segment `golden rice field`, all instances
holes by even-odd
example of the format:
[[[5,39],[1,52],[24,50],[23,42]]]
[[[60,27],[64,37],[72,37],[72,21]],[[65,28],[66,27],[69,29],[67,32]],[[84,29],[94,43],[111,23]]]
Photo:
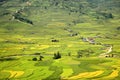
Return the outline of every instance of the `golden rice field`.
[[[1,71],[4,72],[9,72],[10,74],[9,78],[17,78],[23,75],[24,73],[24,71],[18,71],[6,70]]]

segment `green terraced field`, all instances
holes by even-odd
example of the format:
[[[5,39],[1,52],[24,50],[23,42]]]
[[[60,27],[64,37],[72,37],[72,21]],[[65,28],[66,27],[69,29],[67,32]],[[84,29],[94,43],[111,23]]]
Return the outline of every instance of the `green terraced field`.
[[[0,80],[119,80],[120,78],[120,34],[120,17],[119,13],[120,9],[120,1],[110,0],[53,0],[0,0]],[[54,55],[59,52],[62,58],[57,59],[53,59]],[[40,56],[43,56],[42,61],[39,60]],[[34,58],[37,58],[37,61],[33,61]]]

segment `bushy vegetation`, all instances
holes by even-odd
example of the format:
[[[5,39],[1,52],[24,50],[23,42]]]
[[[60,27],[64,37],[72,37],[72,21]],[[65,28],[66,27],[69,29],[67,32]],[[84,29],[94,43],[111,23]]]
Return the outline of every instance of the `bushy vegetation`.
[[[0,61],[7,61],[18,60],[18,58],[12,57],[7,57],[3,58],[5,57],[1,58],[0,57]]]
[[[31,60],[36,61],[37,61],[37,58],[36,57]]]
[[[3,2],[7,0],[5,0],[0,0],[0,2]]]
[[[54,55],[53,59],[57,59],[61,58],[61,54],[58,52],[56,53],[54,53]]]
[[[120,30],[120,27],[117,27],[117,30]]]
[[[19,13],[16,13],[12,16],[16,17],[14,18],[26,23],[34,25],[33,24],[33,22],[32,21],[28,19],[23,16],[22,15],[22,14],[18,12]]]

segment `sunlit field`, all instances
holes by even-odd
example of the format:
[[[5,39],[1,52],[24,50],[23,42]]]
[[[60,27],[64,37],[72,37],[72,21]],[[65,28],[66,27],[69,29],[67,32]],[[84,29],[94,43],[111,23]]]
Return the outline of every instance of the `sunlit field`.
[[[76,1],[68,0],[22,0],[0,0],[0,80],[120,80],[120,25],[120,21],[119,8],[120,1],[116,1],[112,0],[108,1],[102,0],[74,0]]]

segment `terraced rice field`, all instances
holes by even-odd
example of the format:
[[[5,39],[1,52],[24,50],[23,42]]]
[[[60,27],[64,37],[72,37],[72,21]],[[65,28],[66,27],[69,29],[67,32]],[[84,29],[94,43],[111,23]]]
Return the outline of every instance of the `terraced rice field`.
[[[36,80],[43,79],[41,80],[53,79],[60,80],[58,79],[65,80],[85,80],[83,79],[92,80],[90,79],[97,80],[108,80],[113,79],[111,80],[117,79],[119,80],[120,69],[118,61],[120,60],[114,59],[107,58],[109,59],[101,58],[94,58],[96,57],[90,58],[83,58],[79,59],[72,57],[67,57],[67,56],[62,58],[58,60],[51,60],[51,58],[50,56],[46,56],[44,57],[48,59],[44,59],[44,61],[36,61],[38,62],[33,61],[29,61],[27,60],[31,58],[34,56],[22,56],[24,57],[19,57],[20,59],[18,60],[16,65],[12,65],[17,61],[13,61],[0,63],[0,65],[2,65],[0,73],[1,74],[5,76],[1,76],[0,79],[6,79],[4,78],[11,79],[22,79],[22,80],[27,78],[28,79],[33,79],[35,78]],[[111,66],[112,63],[115,66]],[[8,64],[7,66],[5,65]]]
[[[120,0],[0,0],[0,80],[120,80],[120,24],[120,20],[119,9]],[[55,59],[58,52],[61,58]]]
[[[24,71],[15,71],[5,70],[1,71],[4,72],[9,72],[10,73],[10,77],[8,78],[17,78],[23,75],[24,73]]]

